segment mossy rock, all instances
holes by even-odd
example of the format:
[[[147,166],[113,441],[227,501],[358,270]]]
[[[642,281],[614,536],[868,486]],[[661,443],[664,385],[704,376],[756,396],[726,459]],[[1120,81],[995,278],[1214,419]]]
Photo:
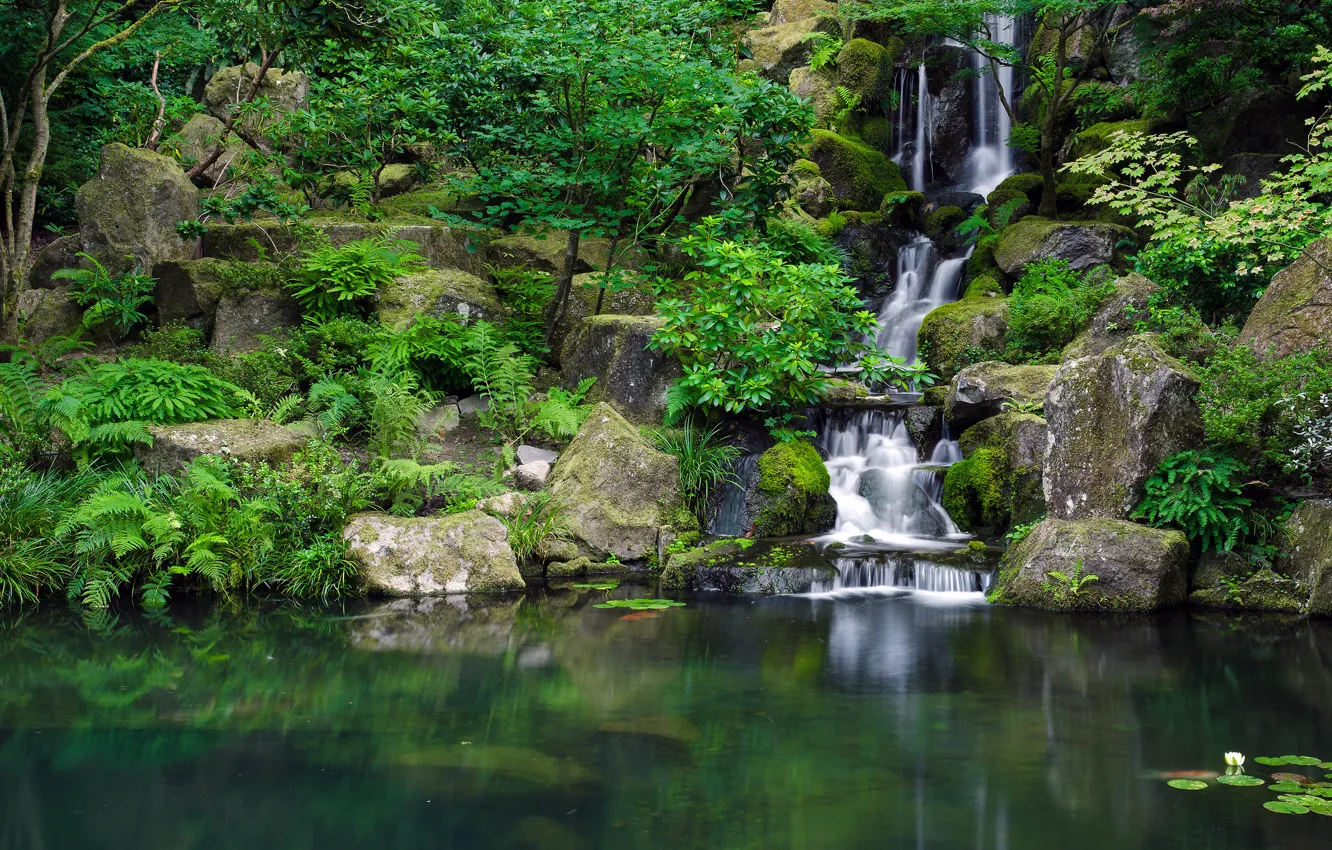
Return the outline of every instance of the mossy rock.
[[[760,456],[758,464],[759,474],[756,502],[755,535],[763,537],[822,533],[832,528],[836,517],[836,504],[829,492],[830,476],[816,448],[803,439],[776,444]]]
[[[1130,273],[1115,280],[1113,292],[1100,303],[1091,321],[1063,351],[1064,361],[1101,353],[1110,347],[1123,341],[1133,334],[1137,322],[1147,314],[1151,299],[1160,289],[1154,282],[1137,273]]]
[[[185,469],[200,456],[214,456],[252,463],[266,463],[275,467],[288,463],[294,454],[309,442],[309,436],[266,420],[234,419],[174,425],[150,426],[153,444],[135,446],[135,457],[143,468],[154,474],[175,474]]]
[[[1001,534],[1013,525],[1034,521],[1046,513],[1042,485],[1042,469],[1047,436],[1047,427],[1044,418],[1028,413],[1003,413],[967,429],[959,442],[965,459],[949,467],[944,483],[943,505],[958,526],[964,530],[987,530],[994,534]]]
[[[205,159],[211,152],[218,141],[223,139],[224,122],[203,112],[191,117],[177,133],[167,138],[161,145],[161,152],[172,156],[181,162],[183,167],[189,168]],[[217,186],[247,165],[254,150],[236,134],[228,133],[222,152],[214,163],[195,177],[196,184],[206,188]]]
[[[1164,123],[1158,119],[1140,118],[1131,120],[1097,123],[1071,137],[1065,145],[1064,160],[1070,162],[1103,151],[1110,147],[1116,133],[1141,134],[1148,135],[1156,132]]]
[[[1324,238],[1310,245],[1298,260],[1275,275],[1251,313],[1240,335],[1240,340],[1250,346],[1261,359],[1281,358],[1294,353],[1332,348],[1332,270],[1332,238]]]
[[[301,307],[287,292],[276,288],[267,287],[258,289],[236,292],[224,292],[218,303],[209,347],[216,355],[231,355],[262,349],[266,338],[282,338],[303,322]]]
[[[1298,614],[1302,612],[1309,594],[1307,588],[1297,580],[1279,575],[1269,568],[1263,567],[1242,580],[1236,580],[1228,586],[1220,584],[1198,589],[1190,594],[1189,603],[1194,606],[1237,610],[1264,611]]]
[[[406,215],[430,218],[432,207],[441,212],[457,212],[470,208],[475,203],[452,187],[435,186],[416,189],[388,197],[380,202],[381,208],[390,214],[390,219],[395,215]]]
[[[967,263],[966,271],[967,279],[972,279],[982,276],[987,276],[1002,284],[1006,284],[1009,278],[998,265],[994,257],[994,249],[992,244],[977,245]]]
[[[180,323],[203,331],[206,337],[212,334],[218,304],[224,294],[238,295],[254,289],[281,285],[281,274],[276,265],[265,263],[242,263],[209,258],[195,260],[162,263],[155,268],[156,284],[154,295],[158,325]],[[255,286],[245,285],[252,280]]]
[[[731,560],[740,555],[745,549],[744,544],[734,539],[724,539],[715,541],[703,546],[672,554],[668,558],[661,578],[663,587],[674,590],[692,589],[696,586],[697,572],[698,568],[721,564]]]
[[[987,197],[986,212],[986,217],[992,227],[1001,230],[1009,223],[1020,220],[1021,218],[1034,212],[1035,208],[1030,199],[1025,193],[1006,189],[996,189]],[[1007,212],[1006,222],[999,219],[1003,212]]]
[[[1332,499],[1309,499],[1300,504],[1285,524],[1281,563],[1291,576],[1298,579],[1311,589],[1308,608],[1310,614],[1324,616],[1332,615],[1332,532]]]
[[[843,209],[877,212],[887,194],[894,192],[904,192],[908,189],[897,165],[881,152],[874,150],[862,142],[824,130],[813,130],[808,158],[819,165],[822,176],[832,184],[836,198]]]
[[[918,333],[918,350],[927,368],[942,382],[950,381],[962,369],[974,363],[1001,358],[1007,346],[1008,306],[1005,299],[987,298],[968,298],[937,308],[925,316]]]
[[[603,314],[585,318],[576,324],[564,341],[561,351],[562,382],[566,388],[573,389],[582,380],[591,377],[596,379],[589,392],[588,401],[607,401],[629,421],[643,424],[659,424],[665,414],[667,391],[682,375],[680,362],[674,354],[649,347],[654,334],[665,326],[665,319],[654,315],[638,316]]]
[[[271,108],[268,115],[256,113],[245,115],[238,123],[238,127],[247,137],[260,140],[261,144],[266,146],[265,131],[285,115],[304,107],[307,101],[310,84],[310,77],[301,71],[287,71],[283,68],[271,67],[266,72],[257,94]],[[218,68],[205,86],[203,102],[209,113],[224,122],[233,110],[239,98],[248,94],[251,84],[259,69],[255,62]]]
[[[808,66],[801,66],[791,71],[788,82],[788,87],[793,93],[809,102],[815,112],[815,125],[825,126],[831,122],[838,110],[837,100],[834,94],[835,72],[827,68],[822,68],[817,72]]]
[[[832,16],[836,14],[837,4],[828,0],[776,0],[773,4],[767,20],[768,26],[777,26],[818,17]]]
[[[451,316],[461,317],[463,321],[478,319],[494,322],[502,319],[505,312],[493,287],[485,280],[475,275],[455,269],[425,269],[414,273],[400,276],[381,288],[378,294],[378,310],[380,321],[387,327],[405,326],[419,313],[442,319]]]
[[[963,297],[964,299],[979,298],[1003,298],[1005,294],[1003,287],[994,278],[987,275],[982,275],[971,280],[968,284]]]
[[[1126,241],[1136,244],[1136,234],[1129,228],[1109,223],[1090,221],[1073,222],[1055,221],[1035,216],[1029,216],[1007,227],[1000,236],[994,255],[997,263],[1007,275],[1020,276],[1028,265],[1046,259],[1064,260],[1072,270],[1084,270],[1095,266],[1111,264],[1116,258],[1120,242]]]
[[[18,304],[21,323],[21,337],[31,344],[39,344],[55,336],[66,336],[78,339],[84,332],[82,321],[83,309],[72,300],[70,285],[48,288],[24,290],[20,295]]]
[[[883,221],[891,226],[905,226],[914,224],[918,225],[923,223],[923,215],[922,210],[926,203],[926,197],[922,192],[902,191],[896,191],[885,195],[880,207],[880,213]]]
[[[855,137],[873,149],[891,157],[894,145],[894,129],[892,123],[885,116],[856,113],[836,128],[837,132],[849,137]]]
[[[431,596],[451,594],[521,590],[525,585],[507,539],[507,528],[499,521],[477,509],[456,514],[418,518],[403,518],[380,513],[361,513],[350,517],[342,535],[347,544],[348,557],[359,566],[367,591],[373,595],[396,596]]]
[[[1000,414],[1008,407],[1015,405],[1038,409],[1042,404],[1051,381],[1059,369],[1053,365],[1014,365],[997,361],[985,361],[966,366],[952,380],[945,408],[945,418],[958,433],[983,420]]]
[[[881,102],[887,95],[891,87],[893,71],[893,58],[887,49],[881,45],[862,38],[854,38],[843,46],[836,59],[838,85],[860,96],[862,108],[868,108]]]
[[[955,231],[958,225],[967,218],[966,212],[957,206],[944,206],[928,214],[925,220],[925,233],[934,241],[949,240],[955,237]]]
[[[792,71],[799,67],[808,65],[815,46],[809,38],[814,32],[823,32],[833,36],[840,35],[840,26],[833,17],[815,17],[752,30],[743,36],[744,43],[748,48],[757,73],[774,83],[787,84]]]

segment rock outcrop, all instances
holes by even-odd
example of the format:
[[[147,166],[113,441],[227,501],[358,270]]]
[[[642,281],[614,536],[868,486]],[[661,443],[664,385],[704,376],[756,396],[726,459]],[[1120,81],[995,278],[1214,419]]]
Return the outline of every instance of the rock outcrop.
[[[835,19],[830,17],[811,17],[750,31],[743,38],[758,72],[767,79],[780,84],[786,84],[792,71],[801,66],[808,65],[815,46],[809,38],[814,32],[824,32],[835,36],[840,34],[840,28]]]
[[[681,374],[680,363],[674,355],[648,348],[652,335],[664,325],[664,320],[654,316],[601,315],[583,319],[565,340],[560,354],[564,387],[571,389],[590,376],[597,379],[588,394],[588,400],[610,402],[625,418],[640,424],[659,424],[665,411],[667,389]]]
[[[1066,519],[1094,517],[1126,518],[1143,496],[1145,483],[1163,459],[1202,443],[1201,417],[1193,397],[1200,384],[1188,367],[1164,353],[1152,335],[1139,335],[1103,353],[1065,363],[1056,374],[1047,392],[1044,411],[1049,427],[1049,448],[1045,464],[1044,490],[1051,517]]]
[[[1082,331],[1064,350],[1064,359],[1069,360],[1102,353],[1109,348],[1125,340],[1134,333],[1135,324],[1147,314],[1150,298],[1160,289],[1155,283],[1140,274],[1131,273],[1114,281],[1114,292],[1100,304],[1088,327]]]
[[[218,306],[226,289],[228,277],[232,264],[225,261],[208,258],[199,260],[175,261],[158,264],[155,270],[157,281],[154,296],[158,325],[180,323],[203,331],[206,338],[212,334]]]
[[[305,106],[308,97],[310,82],[308,75],[298,71],[286,71],[280,68],[268,68],[256,96],[267,103],[271,114],[267,116],[256,114],[248,115],[235,123],[236,129],[262,146],[268,146],[268,141],[262,137],[268,126],[281,117]],[[247,98],[259,69],[255,63],[219,68],[209,80],[204,90],[204,103],[209,113],[224,122],[235,106]]]
[[[763,453],[758,460],[759,477],[757,490],[752,495],[745,514],[754,516],[753,533],[759,537],[816,534],[831,530],[836,518],[836,504],[829,492],[830,476],[816,448],[805,440],[796,440],[777,444]]]
[[[1186,537],[1179,531],[1152,528],[1122,520],[1101,518],[1070,521],[1049,518],[1036,526],[1029,535],[1009,549],[1000,568],[991,602],[1066,610],[1152,610],[1180,603],[1186,598],[1189,545]]]
[[[986,361],[966,367],[955,376],[950,386],[945,406],[945,417],[956,434],[985,419],[1003,413],[1006,405],[1038,410],[1058,370],[1056,366],[1023,365],[1017,366],[995,361]]]
[[[279,338],[302,323],[302,313],[299,304],[283,291],[268,288],[223,295],[218,302],[210,347],[216,354],[235,354],[262,348],[264,336]]]
[[[167,140],[163,147],[176,155],[184,167],[189,168],[207,158],[219,140],[223,139],[224,122],[211,115],[200,113],[191,117],[175,136]],[[197,184],[206,188],[217,186],[230,176],[231,168],[240,169],[253,149],[234,133],[229,133],[218,159],[194,178]]]
[[[441,319],[451,316],[465,321],[479,319],[494,322],[503,319],[504,309],[493,287],[480,277],[458,269],[426,269],[411,274],[399,276],[378,291],[378,309],[381,322],[392,328],[409,323],[418,313]]]
[[[1030,523],[1046,513],[1042,482],[1048,428],[1044,419],[1030,413],[1001,413],[981,422],[962,434],[958,443],[965,459],[948,467],[944,482],[943,504],[955,523],[964,530],[1001,533],[1014,525]]]
[[[1298,507],[1285,524],[1286,539],[1282,550],[1285,557],[1279,562],[1282,569],[1309,589],[1308,613],[1316,615],[1332,616],[1332,500],[1305,500]]]
[[[209,455],[249,462],[266,462],[274,466],[285,463],[309,442],[309,437],[290,428],[264,420],[234,419],[175,425],[150,426],[154,444],[135,446],[135,457],[144,468],[156,474],[172,474],[185,468],[198,457]]]
[[[525,586],[507,539],[507,530],[500,521],[477,509],[456,514],[418,518],[403,518],[381,513],[362,513],[351,516],[343,532],[350,558],[360,567],[366,590],[375,595],[416,597],[464,593],[520,590]]]
[[[940,381],[949,381],[962,370],[973,363],[977,354],[987,359],[996,360],[1002,357],[1007,347],[1008,307],[1006,300],[1001,297],[967,297],[937,308],[926,315],[918,332],[917,341],[921,358],[930,372],[937,376]]]
[[[1240,335],[1240,341],[1251,346],[1259,358],[1284,357],[1296,352],[1322,348],[1332,349],[1332,270],[1332,238],[1325,238],[1308,247],[1305,255],[1273,277],[1264,294],[1252,311]]]
[[[55,336],[77,337],[83,330],[82,317],[83,311],[70,297],[71,287],[66,285],[50,288],[24,290],[20,293],[19,309],[22,325],[22,338],[33,344],[39,344]]]
[[[1007,275],[1020,276],[1027,265],[1046,259],[1058,259],[1066,261],[1071,269],[1080,270],[1111,263],[1115,257],[1117,244],[1126,239],[1136,241],[1134,231],[1118,225],[1100,222],[1064,222],[1029,216],[1005,228],[995,249],[995,261]]]
[[[561,453],[548,478],[548,488],[566,507],[568,520],[581,554],[599,561],[611,553],[623,562],[641,561],[656,552],[659,529],[668,524],[680,501],[678,460],[651,447],[637,430],[609,404],[598,404],[567,448]]]
[[[836,199],[843,210],[878,212],[886,195],[896,192],[905,192],[907,187],[896,164],[880,151],[873,149],[860,140],[825,130],[812,130],[812,140],[809,147],[808,158],[819,166],[821,176],[832,185]]]

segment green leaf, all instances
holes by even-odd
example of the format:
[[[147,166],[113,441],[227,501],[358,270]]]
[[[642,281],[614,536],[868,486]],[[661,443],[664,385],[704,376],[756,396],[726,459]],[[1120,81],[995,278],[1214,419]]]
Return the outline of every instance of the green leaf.
[[[1217,778],[1217,782],[1220,784],[1239,787],[1253,787],[1265,785],[1265,781],[1257,777],[1240,774],[1236,775],[1222,775]]]
[[[1167,782],[1169,787],[1181,790],[1189,790],[1193,791],[1200,790],[1204,790],[1208,787],[1206,783],[1198,780],[1184,779],[1174,779]]]
[[[1270,766],[1279,766],[1289,764],[1284,757],[1257,757],[1253,760],[1259,764]]]
[[[675,607],[683,607],[685,603],[662,599],[642,599],[630,599],[612,600],[595,605],[594,608],[609,609],[628,609],[637,611],[644,610],[662,610]]]
[[[1309,812],[1308,808],[1302,805],[1280,801],[1268,801],[1263,804],[1265,809],[1274,812],[1284,814],[1305,814]]]

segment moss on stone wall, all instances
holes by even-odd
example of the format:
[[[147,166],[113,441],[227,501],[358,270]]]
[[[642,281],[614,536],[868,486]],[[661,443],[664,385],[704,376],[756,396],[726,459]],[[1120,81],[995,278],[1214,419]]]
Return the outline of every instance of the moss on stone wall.
[[[857,140],[824,130],[813,130],[808,157],[820,166],[821,175],[833,186],[835,195],[844,209],[877,212],[887,193],[904,191],[908,188],[901,176],[898,166],[882,153]]]
[[[925,229],[927,236],[936,241],[951,238],[957,226],[968,217],[961,208],[954,206],[943,206],[927,215],[925,221]]]
[[[881,102],[890,89],[893,69],[891,56],[888,50],[877,43],[861,38],[856,38],[846,43],[838,55],[836,62],[839,85],[860,96],[862,106],[867,107]]]
[[[802,440],[776,444],[759,458],[758,496],[761,504],[755,523],[757,536],[777,536],[818,533],[830,529],[835,519],[836,506],[829,493],[830,477],[818,452],[812,444]]]

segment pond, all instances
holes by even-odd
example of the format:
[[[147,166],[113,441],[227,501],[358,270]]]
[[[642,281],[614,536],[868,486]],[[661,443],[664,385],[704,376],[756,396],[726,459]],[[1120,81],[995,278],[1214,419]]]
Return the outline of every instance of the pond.
[[[626,584],[614,589],[542,588],[520,597],[359,604],[334,610],[243,606],[87,618],[60,608],[8,615],[0,639],[0,848],[179,850],[183,848],[671,848],[975,848],[981,850],[1308,848],[1332,846],[1332,817],[1279,815],[1262,809],[1269,790],[1215,785],[1194,793],[1167,788],[1164,773],[1224,770],[1222,753],[1332,755],[1332,627],[1197,615],[1182,611],[1155,617],[1083,618],[987,607],[979,593],[852,590],[768,598],[689,598],[686,607],[643,611],[595,608],[602,600],[649,595],[649,586]]]

